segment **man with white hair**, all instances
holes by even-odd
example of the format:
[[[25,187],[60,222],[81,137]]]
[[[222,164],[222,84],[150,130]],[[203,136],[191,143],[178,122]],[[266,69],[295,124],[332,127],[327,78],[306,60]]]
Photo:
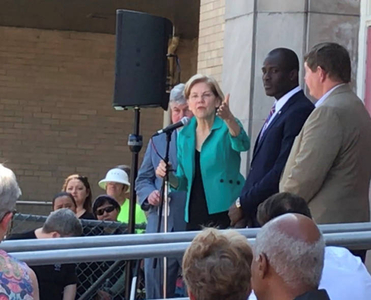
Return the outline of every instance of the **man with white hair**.
[[[252,264],[252,287],[256,295],[258,300],[268,300],[272,299],[289,300],[328,300],[330,299],[326,291],[318,289],[323,270],[324,260],[325,243],[322,235],[315,223],[309,218],[299,214],[285,214],[274,219],[265,224],[257,235],[254,252],[254,258]]]
[[[331,300],[347,300],[351,299],[364,300],[370,300],[371,290],[371,276],[362,262],[360,258],[354,255],[347,249],[343,247],[333,246],[325,246],[324,266],[319,288],[325,288]],[[286,213],[295,213],[300,214],[312,219],[312,216],[307,203],[302,197],[288,193],[279,193],[270,197],[258,206],[257,219],[260,225],[263,226],[271,220]]]
[[[159,213],[158,208],[160,204],[160,191],[162,183],[162,179],[156,177],[155,171],[161,159],[165,156],[166,140],[166,135],[159,135],[151,139],[147,147],[141,167],[139,170],[135,187],[141,207],[144,211],[148,211],[146,233],[154,233],[157,231],[158,217]],[[146,295],[148,299],[159,299],[163,298],[162,288],[163,276],[162,259],[158,259],[157,268],[153,268],[153,259],[145,259]],[[169,205],[168,226],[168,231],[184,231],[186,225],[184,219],[184,215],[186,192],[172,192],[170,195],[171,200]],[[188,109],[188,104],[183,94],[184,88],[184,84],[179,84],[172,89],[170,96],[170,101],[171,117],[172,123],[176,123],[181,120],[184,116],[192,117],[192,113]],[[167,287],[167,298],[174,298],[176,281],[181,262],[181,258],[168,258]],[[173,168],[176,169],[177,165],[177,131],[174,131],[171,138],[169,158]],[[162,219],[162,232],[164,223]]]
[[[22,299],[26,300],[39,299],[39,292],[37,279],[35,273],[23,262],[19,261],[2,250],[0,250],[0,259],[2,262],[0,266],[0,291],[1,299],[11,299],[18,300]],[[15,174],[9,169],[0,164],[0,238],[3,240],[9,228],[15,211],[16,201],[21,194],[20,189],[16,180]]]

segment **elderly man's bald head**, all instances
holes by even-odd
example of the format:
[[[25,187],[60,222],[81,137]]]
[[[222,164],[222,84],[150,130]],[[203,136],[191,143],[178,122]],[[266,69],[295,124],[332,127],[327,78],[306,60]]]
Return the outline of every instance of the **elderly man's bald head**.
[[[258,265],[262,263],[268,267],[265,267],[268,273],[275,274],[269,278],[280,278],[287,287],[306,290],[317,289],[321,278],[324,260],[324,252],[325,244],[321,233],[315,223],[308,217],[298,214],[285,214],[270,221],[264,225],[257,235],[254,252],[253,273],[253,287],[258,296],[260,291],[264,292],[266,281],[266,277],[259,275],[259,272],[254,272],[254,268],[257,270],[262,267]]]
[[[305,216],[298,214],[293,214],[285,214],[276,218],[271,221],[272,224],[269,226],[276,226],[278,230],[290,237],[296,240],[305,242],[309,244],[313,244],[319,240],[321,236],[320,232],[313,220]]]

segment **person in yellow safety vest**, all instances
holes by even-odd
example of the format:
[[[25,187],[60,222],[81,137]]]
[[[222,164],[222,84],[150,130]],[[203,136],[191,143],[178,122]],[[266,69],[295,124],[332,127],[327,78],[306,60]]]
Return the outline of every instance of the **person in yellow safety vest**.
[[[106,194],[114,198],[119,204],[121,208],[120,212],[117,219],[120,222],[128,224],[129,220],[129,211],[130,201],[125,197],[130,188],[130,182],[129,184],[128,174],[123,170],[119,168],[113,168],[107,172],[106,177],[99,181],[99,186],[106,191]],[[135,212],[135,221],[136,225],[146,224],[147,222],[146,216],[144,212],[138,204],[136,204]],[[141,233],[144,230],[136,230],[137,233]]]

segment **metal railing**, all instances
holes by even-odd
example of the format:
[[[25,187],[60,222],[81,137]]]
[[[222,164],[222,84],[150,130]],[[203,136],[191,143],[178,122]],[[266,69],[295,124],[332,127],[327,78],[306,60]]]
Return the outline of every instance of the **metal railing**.
[[[25,205],[32,205],[32,206],[36,205],[47,206],[52,207],[52,202],[42,201],[27,201],[20,200],[16,201],[16,204]]]
[[[144,258],[165,257],[174,257],[182,255],[191,242],[178,242],[176,243],[166,243],[141,245],[119,246],[111,246],[88,248],[80,248],[57,250],[46,250],[18,252],[9,252],[15,257],[26,262],[31,265],[45,265],[57,263],[93,262],[111,260],[135,260]],[[371,231],[363,231],[361,232],[336,233],[324,234],[326,244],[332,246],[342,246],[352,250],[371,249]],[[106,237],[92,237],[92,242],[100,240]],[[252,238],[248,240],[252,246],[256,240]],[[118,240],[124,240],[124,236],[117,237]],[[53,242],[57,240],[53,238]],[[31,241],[33,243],[38,241]]]
[[[125,272],[126,265],[126,261],[121,261],[103,260],[105,261],[79,262],[76,263],[76,270],[78,281],[77,298],[88,299],[95,298],[95,294],[100,290],[108,292],[112,295],[119,298],[124,295],[124,289],[120,283]],[[128,225],[118,222],[104,222],[96,220],[81,220],[83,230],[85,237],[75,238],[81,241],[90,238],[86,236],[94,236],[100,238],[104,235],[107,237],[117,238],[120,234],[113,236],[111,231],[124,233]],[[10,235],[30,231],[42,227],[47,217],[42,215],[16,214],[13,221],[13,226]],[[31,248],[34,243],[43,242],[52,243],[58,239],[34,239],[32,240],[19,240],[5,241],[1,244],[7,249],[7,244],[19,243],[23,244],[23,251],[33,251]],[[144,287],[143,275],[139,279],[138,288],[141,292],[137,294],[137,299],[143,299]],[[12,246],[5,251],[11,252],[19,251]],[[145,223],[136,227],[136,229],[145,229]],[[54,261],[49,264],[55,264]]]
[[[41,250],[52,250],[101,247],[110,247],[121,246],[138,245],[157,244],[191,242],[198,232],[183,232],[157,233],[141,235],[129,235],[91,236],[55,239],[51,240],[45,239],[34,240],[31,244],[28,240],[10,241],[6,241],[0,244],[0,248],[8,252],[38,251]],[[363,232],[371,231],[371,221],[364,223],[334,224],[319,225],[319,227],[324,234]],[[83,224],[99,226],[102,225],[110,227],[119,226],[125,226],[120,223],[114,222],[104,222],[92,220],[82,220]],[[251,229],[237,229],[238,232],[248,238],[255,238],[259,229],[255,228]]]
[[[127,225],[117,222],[104,222],[93,220],[81,220],[85,234],[90,236],[70,238],[4,241],[0,246],[4,250],[31,265],[48,265],[58,263],[76,263],[79,277],[79,287],[84,286],[83,290],[78,290],[78,298],[87,299],[99,290],[102,290],[108,281],[116,284],[124,272],[122,261],[141,259],[147,257],[171,257],[181,255],[185,250],[198,232],[175,232],[163,234],[138,234],[100,235],[105,233],[102,229],[111,228],[125,230]],[[350,224],[335,224],[319,226],[324,235],[327,245],[342,246],[355,250],[362,249],[371,249],[371,223],[352,223]],[[46,220],[46,216],[15,214],[13,233],[28,231],[41,227]],[[253,245],[258,229],[238,229],[237,231],[244,235]],[[144,228],[143,224],[137,228]]]

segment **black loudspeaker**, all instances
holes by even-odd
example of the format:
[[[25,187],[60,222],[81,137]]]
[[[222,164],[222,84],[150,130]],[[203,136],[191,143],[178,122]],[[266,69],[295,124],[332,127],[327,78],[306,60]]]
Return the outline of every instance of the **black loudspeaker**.
[[[167,19],[143,13],[124,10],[117,10],[116,31],[116,55],[114,95],[113,106],[117,109],[141,107],[155,107],[159,106],[166,110],[168,106],[169,96],[166,92],[167,64],[167,51],[169,39],[172,33],[172,23]]]

